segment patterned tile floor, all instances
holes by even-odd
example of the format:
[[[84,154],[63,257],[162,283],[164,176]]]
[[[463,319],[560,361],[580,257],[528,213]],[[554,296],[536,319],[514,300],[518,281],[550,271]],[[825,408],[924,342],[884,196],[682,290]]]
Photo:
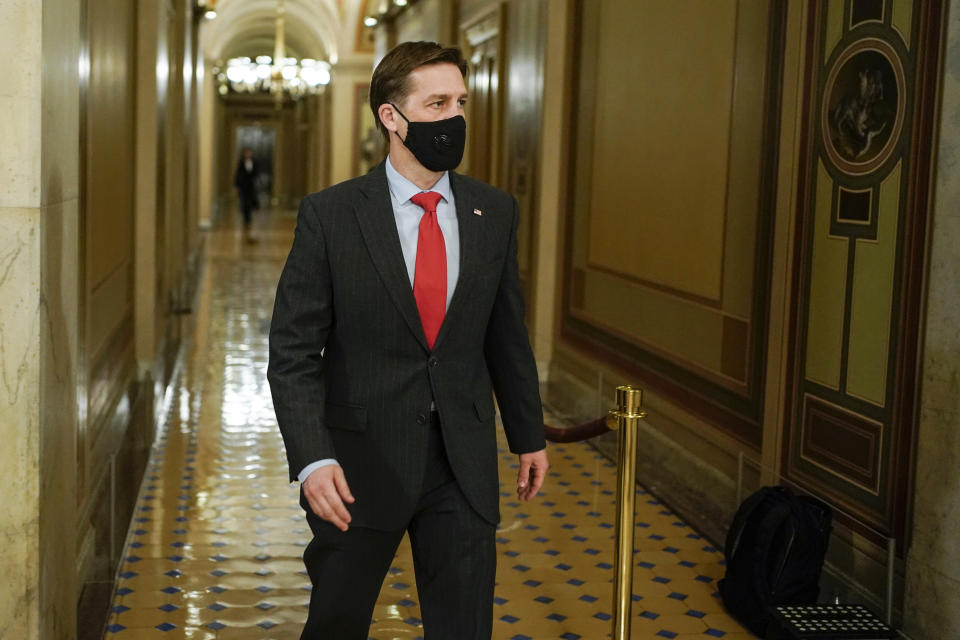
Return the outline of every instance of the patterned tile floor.
[[[297,639],[306,614],[310,585],[299,557],[310,536],[298,504],[298,488],[288,483],[281,439],[276,428],[266,379],[267,333],[275,284],[292,237],[294,215],[286,211],[259,219],[259,243],[246,246],[229,224],[210,233],[193,338],[176,380],[164,429],[153,450],[129,535],[105,638],[119,640],[151,638],[228,639]],[[586,443],[549,446],[552,467],[545,492],[532,503],[519,504],[509,489],[517,465],[501,439],[501,474],[506,480],[502,501],[494,638],[512,640],[557,638],[595,640],[609,637],[611,619],[615,468]],[[752,637],[722,611],[714,587],[723,570],[721,554],[645,490],[639,488],[632,638],[717,638],[739,640]],[[422,638],[409,545],[404,541],[390,570],[375,609],[369,637],[381,640]]]

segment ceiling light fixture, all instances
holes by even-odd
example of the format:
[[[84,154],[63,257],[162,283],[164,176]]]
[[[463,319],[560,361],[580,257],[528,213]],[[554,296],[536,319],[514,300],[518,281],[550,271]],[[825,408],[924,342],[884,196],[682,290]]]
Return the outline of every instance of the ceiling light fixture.
[[[257,56],[254,61],[249,57],[236,57],[227,61],[225,74],[217,75],[221,80],[220,94],[224,95],[230,91],[238,93],[257,93],[268,92],[276,96],[278,102],[282,102],[283,98],[288,96],[295,99],[308,95],[321,94],[331,79],[331,65],[326,61],[307,58],[301,60],[286,56],[285,45],[285,19],[284,0],[279,0],[275,25],[275,48],[273,57],[265,55]]]

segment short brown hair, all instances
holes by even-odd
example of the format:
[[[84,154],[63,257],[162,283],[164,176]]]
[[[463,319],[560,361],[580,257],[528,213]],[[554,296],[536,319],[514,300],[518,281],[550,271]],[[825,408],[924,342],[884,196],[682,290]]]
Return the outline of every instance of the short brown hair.
[[[370,106],[379,130],[386,140],[389,140],[389,132],[380,120],[378,112],[380,105],[387,103],[398,103],[404,101],[411,91],[409,73],[424,65],[447,63],[456,65],[465,78],[468,66],[459,48],[451,47],[443,47],[438,43],[426,41],[401,43],[387,53],[377,66],[372,75],[369,94]]]

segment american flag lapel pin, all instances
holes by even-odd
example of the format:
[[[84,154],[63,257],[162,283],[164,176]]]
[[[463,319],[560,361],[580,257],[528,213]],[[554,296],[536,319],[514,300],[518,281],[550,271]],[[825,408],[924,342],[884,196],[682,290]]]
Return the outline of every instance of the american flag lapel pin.
[[[478,216],[482,216],[482,212],[480,209],[476,208],[473,211],[474,214]]]

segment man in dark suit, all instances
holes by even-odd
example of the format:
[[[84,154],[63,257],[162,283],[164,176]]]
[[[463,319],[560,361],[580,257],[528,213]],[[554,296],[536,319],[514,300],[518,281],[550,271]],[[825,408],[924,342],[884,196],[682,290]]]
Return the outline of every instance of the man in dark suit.
[[[409,532],[426,637],[444,640],[488,639],[491,633],[499,496],[493,389],[510,449],[519,456],[518,497],[528,501],[540,490],[548,467],[536,368],[523,320],[524,308],[517,272],[517,204],[509,194],[453,172],[463,154],[466,63],[458,50],[422,42],[402,44],[386,55],[371,78],[370,103],[389,145],[388,159],[366,175],[309,196],[301,203],[294,242],[278,286],[270,337],[269,379],[292,478],[302,482],[301,501],[314,536],[303,557],[313,585],[309,614],[302,638],[365,639],[380,586],[404,532]]]

